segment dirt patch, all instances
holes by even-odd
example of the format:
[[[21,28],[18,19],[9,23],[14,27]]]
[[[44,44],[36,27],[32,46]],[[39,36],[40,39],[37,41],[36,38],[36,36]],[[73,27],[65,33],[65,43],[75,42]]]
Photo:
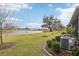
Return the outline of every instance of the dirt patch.
[[[0,44],[0,50],[5,49],[12,48],[10,47],[14,46],[14,43],[13,42],[10,42],[6,43]]]
[[[51,56],[72,56],[72,53],[69,51],[65,51],[63,50],[58,53],[55,53],[54,50],[53,52],[51,48],[48,48],[47,44],[45,48],[48,52],[49,53],[53,55]]]

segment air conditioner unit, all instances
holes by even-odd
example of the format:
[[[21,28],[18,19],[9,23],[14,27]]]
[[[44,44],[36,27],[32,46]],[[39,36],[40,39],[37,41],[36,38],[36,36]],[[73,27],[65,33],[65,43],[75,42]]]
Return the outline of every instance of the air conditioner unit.
[[[74,46],[75,40],[74,38],[66,34],[62,36],[61,35],[60,44],[61,49],[68,50],[72,50],[70,49]]]

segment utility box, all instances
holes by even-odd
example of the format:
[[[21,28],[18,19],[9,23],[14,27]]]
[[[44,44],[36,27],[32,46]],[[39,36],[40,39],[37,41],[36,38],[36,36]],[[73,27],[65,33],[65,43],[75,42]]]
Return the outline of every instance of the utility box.
[[[63,34],[65,35],[61,36],[60,41],[60,45],[61,49],[67,50],[71,50],[73,48],[75,41],[75,39],[68,34]]]

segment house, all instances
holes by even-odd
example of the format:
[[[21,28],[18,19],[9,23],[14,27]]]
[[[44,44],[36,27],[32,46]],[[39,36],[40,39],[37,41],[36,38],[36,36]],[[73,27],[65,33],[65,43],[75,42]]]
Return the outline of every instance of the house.
[[[79,7],[77,7],[74,12],[71,18],[69,25],[73,26],[71,27],[75,29],[73,33],[72,34],[78,38],[79,38]]]

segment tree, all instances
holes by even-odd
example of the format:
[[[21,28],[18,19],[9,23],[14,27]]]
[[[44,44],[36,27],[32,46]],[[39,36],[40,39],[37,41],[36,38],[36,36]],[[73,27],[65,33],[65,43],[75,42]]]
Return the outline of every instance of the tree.
[[[3,43],[2,33],[3,27],[3,22],[5,22],[5,20],[8,16],[10,12],[10,10],[2,5],[2,7],[0,4],[0,40],[2,45]]]
[[[44,16],[43,21],[44,25],[50,29],[50,32],[52,32],[52,21],[54,20],[53,16]]]
[[[60,20],[59,20],[53,16],[44,16],[43,21],[44,24],[42,25],[50,29],[50,33],[51,32],[54,30],[54,31],[57,30],[55,31],[60,30],[63,28],[63,25],[62,25]]]
[[[54,30],[58,31],[63,29],[64,27],[61,23],[61,21],[56,18],[53,22],[53,24]]]
[[[7,20],[6,18],[4,23],[3,21],[3,30],[7,30],[16,29],[17,27],[17,26],[13,24],[17,21],[14,20],[14,21],[8,18]]]

